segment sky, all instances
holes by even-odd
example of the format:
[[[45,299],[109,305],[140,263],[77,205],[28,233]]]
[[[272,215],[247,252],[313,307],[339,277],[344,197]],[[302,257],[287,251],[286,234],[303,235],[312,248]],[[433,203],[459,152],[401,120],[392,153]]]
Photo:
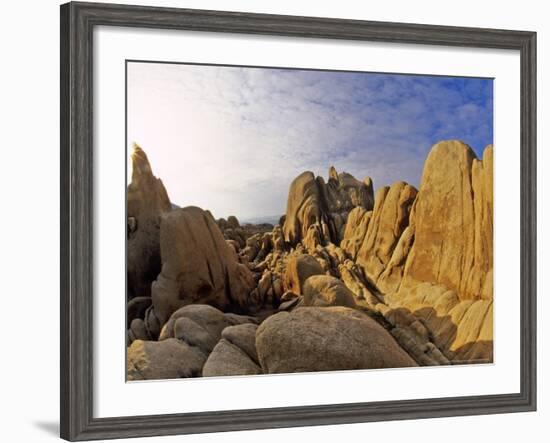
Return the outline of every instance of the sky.
[[[350,173],[361,181],[367,176],[372,178],[375,189],[402,180],[418,187],[424,162],[431,147],[440,140],[459,139],[469,144],[480,158],[485,146],[493,143],[493,81],[489,79],[307,70],[129,62],[127,73],[127,115],[128,155],[134,142],[138,143],[148,155],[154,174],[162,179],[172,202],[182,207],[192,205],[211,210],[216,218],[234,215],[243,221],[266,217],[277,217],[285,213],[289,184],[298,175],[307,169],[327,179],[329,167]],[[128,173],[131,178],[131,162]]]

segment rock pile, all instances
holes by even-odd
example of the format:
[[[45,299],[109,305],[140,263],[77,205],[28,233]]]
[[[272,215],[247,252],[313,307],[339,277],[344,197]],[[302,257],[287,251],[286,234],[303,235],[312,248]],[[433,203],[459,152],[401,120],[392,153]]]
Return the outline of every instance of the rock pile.
[[[378,189],[374,198],[372,179],[359,180],[330,168],[328,181],[309,172],[301,173],[290,185],[286,212],[277,225],[241,225],[236,217],[215,220],[210,212],[196,207],[172,208],[162,182],[154,177],[144,152],[136,146],[132,157],[134,172],[128,191],[128,380],[148,379],[419,366],[491,362],[493,333],[493,239],[492,146],[487,147],[481,160],[461,141],[444,141],[435,145],[427,158],[419,189],[401,181]]]

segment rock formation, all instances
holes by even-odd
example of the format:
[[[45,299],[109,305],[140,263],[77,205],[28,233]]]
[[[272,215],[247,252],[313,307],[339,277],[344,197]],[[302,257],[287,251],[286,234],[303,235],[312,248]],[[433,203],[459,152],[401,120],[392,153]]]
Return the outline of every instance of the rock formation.
[[[415,239],[408,256],[404,274],[404,279],[406,284],[412,281],[437,283],[456,291],[461,300],[470,299],[492,299],[492,266],[493,236],[492,213],[493,213],[492,168],[493,150],[491,146],[486,149],[482,161],[478,160],[469,146],[457,141],[439,143],[433,147],[426,161],[421,183],[419,196],[415,203],[414,212],[411,217]]]
[[[162,222],[160,241],[161,245],[162,269],[152,286],[152,302],[156,316],[162,326],[173,312],[183,306],[194,303],[209,304],[223,310],[230,309],[241,311],[247,310],[249,303],[249,295],[254,285],[253,277],[249,269],[240,263],[234,249],[227,244],[213,217],[208,213],[197,207],[188,207],[181,209],[176,209],[165,216]]]
[[[132,166],[132,179],[127,191],[127,239],[127,296],[129,300],[134,297],[151,295],[151,284],[161,270],[160,246],[160,225],[162,216],[171,210],[171,205],[166,191],[161,180],[154,176],[146,154],[136,143],[131,156]]]
[[[321,307],[336,306],[343,306],[352,308],[356,307],[354,295],[341,280],[335,277],[324,275],[315,275],[308,278],[305,283],[303,294],[304,295],[303,302],[303,306],[317,306]]]
[[[355,369],[364,369],[417,366],[415,361],[397,344],[392,336],[374,320],[359,311],[342,307],[332,307],[328,308],[298,308],[290,313],[282,312],[271,316],[261,324],[256,333],[256,346],[261,366],[265,373],[281,373]]]
[[[396,182],[390,187],[381,187],[376,194],[376,202],[370,218],[366,212],[363,216],[371,219],[367,222],[359,221],[366,229],[355,258],[357,263],[363,268],[368,278],[376,282],[390,261],[397,244],[409,222],[409,212],[417,194],[415,188],[403,182]],[[354,234],[361,236],[360,232]]]
[[[168,379],[195,377],[201,375],[203,365],[206,360],[206,356],[198,349],[173,338],[172,339],[161,341],[147,341],[137,340],[132,343],[128,349],[127,356],[127,380]]]
[[[309,249],[314,249],[317,244],[325,245],[328,241],[339,245],[348,215],[353,208],[360,206],[368,210],[372,209],[374,200],[372,181],[368,176],[362,183],[349,174],[345,173],[338,174],[332,166],[329,171],[329,179],[327,184],[322,177],[315,177],[313,173],[308,171],[301,174],[291,183],[288,197],[287,208],[283,230],[285,241],[293,246],[304,240]]]
[[[418,190],[403,181],[379,188],[374,199],[371,178],[359,181],[330,167],[328,182],[305,171],[290,184],[286,212],[276,226],[241,224],[235,216],[216,220],[209,211],[195,207],[171,208],[161,182],[152,175],[144,152],[135,148],[136,178],[132,180],[132,217],[129,208],[129,246],[132,237],[133,278],[127,308],[128,380],[183,377],[267,374],[272,373],[442,365],[493,362],[493,147],[488,145],[480,161],[467,145],[457,140],[437,143],[428,155]],[[154,255],[146,250],[155,238],[162,266],[155,271],[140,258]],[[135,290],[138,281],[153,290]]]

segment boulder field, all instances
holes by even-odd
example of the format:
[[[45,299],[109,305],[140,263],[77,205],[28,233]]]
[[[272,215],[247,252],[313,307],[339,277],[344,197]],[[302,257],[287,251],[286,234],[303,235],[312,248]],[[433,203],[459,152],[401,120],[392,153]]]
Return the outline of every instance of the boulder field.
[[[208,210],[190,206],[181,208],[171,204],[161,180],[154,176],[145,152],[136,145],[132,154],[133,178],[128,188],[127,351],[127,380],[285,373],[483,363],[493,362],[493,146],[486,147],[480,160],[464,142],[453,140],[434,144],[426,160],[418,189],[402,181],[375,189],[369,176],[361,180],[330,167],[327,181],[306,170],[290,183],[286,210],[278,224],[241,224],[235,216],[216,220]]]

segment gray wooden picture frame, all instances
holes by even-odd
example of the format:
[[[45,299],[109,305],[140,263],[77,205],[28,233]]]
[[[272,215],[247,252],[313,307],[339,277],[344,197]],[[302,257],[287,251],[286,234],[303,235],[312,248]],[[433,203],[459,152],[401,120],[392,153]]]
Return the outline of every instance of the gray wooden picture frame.
[[[69,441],[303,426],[529,411],[536,410],[536,33],[532,32],[288,16],[90,3],[69,3],[61,6],[61,113],[60,117],[61,147],[61,274],[61,363],[61,390],[60,395],[61,437]],[[492,395],[277,408],[160,415],[99,418],[93,417],[93,213],[93,104],[92,79],[93,29],[98,25],[257,34],[313,38],[356,40],[517,50],[521,59],[521,270],[521,363],[521,393]]]

